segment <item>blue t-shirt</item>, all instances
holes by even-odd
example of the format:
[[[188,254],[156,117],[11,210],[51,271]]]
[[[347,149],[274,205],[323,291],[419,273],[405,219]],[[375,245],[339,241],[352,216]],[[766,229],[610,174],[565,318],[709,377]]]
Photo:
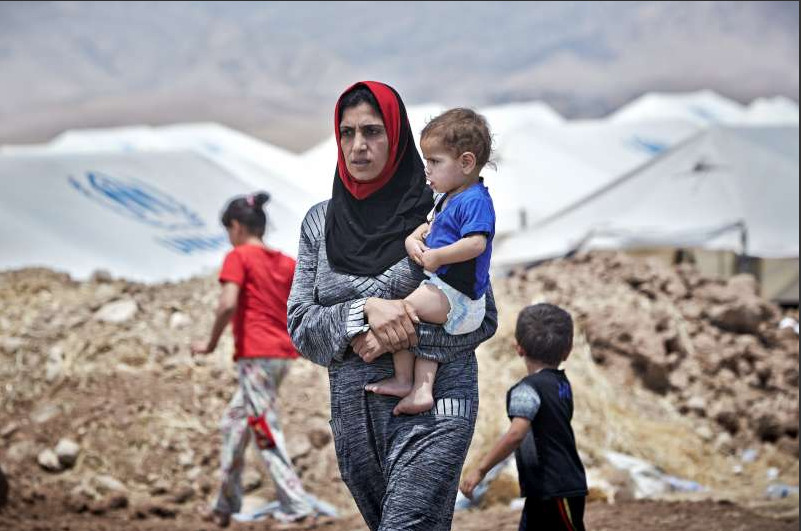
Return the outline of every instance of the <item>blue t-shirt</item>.
[[[487,188],[482,180],[449,199],[445,208],[440,211],[441,206],[444,202],[445,196],[440,199],[435,207],[435,216],[425,243],[430,248],[439,248],[453,243],[471,234],[484,234],[487,239],[485,250],[477,257],[466,262],[444,265],[435,272],[441,279],[456,289],[475,300],[481,298],[489,287],[489,270],[495,226],[495,214],[493,204]]]

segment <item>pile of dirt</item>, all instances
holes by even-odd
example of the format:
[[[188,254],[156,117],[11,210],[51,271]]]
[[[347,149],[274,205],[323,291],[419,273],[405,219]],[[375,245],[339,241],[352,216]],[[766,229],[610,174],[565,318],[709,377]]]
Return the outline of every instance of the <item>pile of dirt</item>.
[[[796,333],[790,328],[780,329],[781,309],[757,296],[758,287],[752,275],[738,275],[725,282],[702,277],[690,266],[668,267],[660,262],[634,258],[618,253],[597,253],[548,264],[525,273],[516,288],[521,297],[543,294],[551,300],[572,310],[590,345],[593,359],[620,383],[635,381],[655,394],[665,396],[683,413],[701,419],[710,419],[720,446],[743,447],[765,441],[775,443],[792,455],[798,455],[799,342]]]
[[[211,327],[219,286],[214,277],[198,278],[175,284],[144,285],[114,279],[99,273],[89,282],[75,282],[66,275],[39,268],[0,273],[0,387],[0,462],[11,483],[10,504],[17,508],[43,503],[60,505],[64,512],[102,514],[121,512],[144,517],[160,517],[194,513],[199,505],[207,502],[217,486],[220,442],[218,421],[236,386],[230,333],[224,336],[215,354],[192,358],[188,346],[192,340],[205,338]],[[355,506],[340,478],[330,431],[327,374],[323,368],[298,359],[285,380],[279,402],[282,423],[291,456],[309,492],[347,513],[355,513]],[[274,500],[274,491],[256,454],[250,451],[244,479],[248,493]],[[72,465],[59,463],[58,447],[63,439],[78,446]]]
[[[140,522],[133,527],[158,529],[163,519],[176,529],[195,528],[197,507],[208,502],[217,486],[220,442],[218,420],[235,387],[231,337],[226,333],[215,355],[192,358],[188,346],[192,340],[207,337],[220,287],[213,276],[156,285],[132,283],[99,273],[85,283],[43,268],[0,273],[0,464],[10,483],[8,506],[0,517],[26,530],[60,515],[75,528],[116,527],[115,521]],[[738,277],[726,283],[703,278],[691,269],[675,269],[616,254],[592,254],[545,265],[494,283],[502,323],[497,335],[478,350],[481,403],[476,433],[468,458],[468,469],[509,424],[503,412],[506,389],[524,375],[523,365],[512,350],[514,318],[521,306],[544,299],[572,310],[577,322],[576,348],[567,365],[576,393],[576,435],[589,469],[611,485],[621,483],[603,457],[608,449],[644,458],[672,474],[702,482],[727,499],[763,498],[766,471],[773,470],[772,480],[796,484],[798,472],[798,337],[778,328],[781,311],[757,297],[753,280]],[[298,359],[286,379],[278,402],[290,453],[308,491],[342,511],[344,529],[359,528],[355,505],[339,475],[330,431],[327,375],[324,368]],[[244,480],[250,494],[273,500],[272,484],[251,452]],[[517,495],[515,480],[501,477],[484,502],[506,503]],[[468,525],[472,513],[458,515],[459,529],[485,529]],[[750,449],[756,457],[746,463],[741,456]],[[30,514],[31,522],[19,520],[21,514]]]
[[[525,375],[525,366],[513,349],[516,313],[529,303],[550,302],[570,310],[576,320],[575,348],[565,366],[575,395],[574,431],[596,496],[611,501],[641,496],[633,477],[611,465],[607,454],[612,451],[643,459],[665,474],[688,480],[683,494],[667,487],[659,496],[724,499],[751,506],[765,513],[783,511],[798,512],[798,495],[776,502],[765,500],[780,484],[798,485],[798,338],[791,328],[779,329],[782,309],[758,298],[753,278],[740,276],[726,282],[701,277],[695,270],[617,253],[592,253],[541,265],[493,282],[500,310],[500,330],[478,353],[480,406],[476,431],[465,468],[470,469],[509,425],[505,413],[505,391]],[[506,503],[519,494],[513,465],[492,484],[483,505]]]

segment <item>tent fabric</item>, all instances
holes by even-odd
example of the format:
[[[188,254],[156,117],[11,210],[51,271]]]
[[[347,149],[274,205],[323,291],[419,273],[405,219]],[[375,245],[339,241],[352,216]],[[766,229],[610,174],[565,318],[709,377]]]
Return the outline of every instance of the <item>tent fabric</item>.
[[[677,119],[694,123],[699,126],[724,125],[799,125],[799,108],[797,103],[785,97],[757,98],[746,106],[707,89],[688,93],[648,93],[625,105],[610,115],[606,120],[611,123],[626,123],[651,120]]]
[[[560,255],[584,242],[591,247],[629,247],[650,242],[696,244],[709,247],[739,249],[744,236],[749,249],[767,255],[797,254],[797,229],[791,246],[783,225],[798,227],[798,105],[787,98],[758,99],[746,107],[709,91],[680,94],[646,94],[605,119],[569,122],[541,102],[516,103],[478,108],[489,120],[494,136],[496,167],[482,171],[495,202],[497,217],[495,263],[515,263]],[[262,189],[270,192],[271,242],[287,254],[296,254],[300,220],[311,205],[330,197],[336,149],[333,136],[305,153],[295,154],[218,124],[201,123],[154,127],[144,126],[66,131],[47,144],[28,146],[0,146],[0,173],[5,191],[0,200],[0,267],[47,265],[84,277],[97,267],[135,279],[161,280],[185,277],[215,266],[225,244],[216,216],[230,196]],[[145,193],[147,205],[166,194],[162,210],[176,209],[173,199],[204,221],[199,232],[152,227],[98,200],[98,189],[80,199],[80,186],[64,189],[69,175],[86,188],[87,175],[93,171],[108,177],[99,188],[119,186],[127,193]],[[157,268],[117,245],[113,237],[98,234],[105,230],[131,237],[144,253],[167,263],[179,247],[191,250],[192,258],[178,257],[176,263]],[[653,164],[683,159],[685,178],[661,179],[635,190],[634,185]],[[418,145],[420,131],[429,120],[446,109],[442,104],[409,106],[409,115]],[[721,124],[793,124],[795,134],[777,133],[776,127],[709,128]],[[779,198],[767,184],[786,177],[793,170],[794,182],[780,186],[792,192]],[[773,221],[758,215],[759,209],[783,212]],[[171,252],[156,236],[173,237]],[[754,194],[747,201],[740,196],[746,189]],[[670,216],[682,218],[665,227]],[[684,155],[674,149],[681,144]]]
[[[144,153],[168,151],[192,151],[224,168],[250,187],[250,191],[262,189],[270,192],[273,202],[282,202],[288,207],[294,207],[298,215],[303,215],[315,201],[313,196],[295,183],[303,177],[296,155],[287,151],[224,126],[212,123],[198,123],[156,127],[142,126],[66,131],[47,144],[27,146],[5,146],[0,149],[0,154],[47,154]]]
[[[798,257],[799,164],[797,127],[715,127],[697,135],[583,199],[543,220],[530,230],[521,232],[496,243],[493,258],[494,264],[508,266],[561,256],[579,248],[624,248],[671,245],[735,251],[768,258]]]
[[[176,280],[218,267],[229,246],[227,236],[218,218],[228,198],[252,191],[252,187],[222,167],[195,153],[162,151],[145,153],[125,153],[0,155],[0,177],[5,185],[0,200],[0,239],[3,251],[0,255],[0,269],[43,266],[66,271],[79,278],[88,277],[94,270],[104,269],[116,275],[139,281]],[[269,205],[268,243],[291,255],[296,254],[301,216],[279,202]]]

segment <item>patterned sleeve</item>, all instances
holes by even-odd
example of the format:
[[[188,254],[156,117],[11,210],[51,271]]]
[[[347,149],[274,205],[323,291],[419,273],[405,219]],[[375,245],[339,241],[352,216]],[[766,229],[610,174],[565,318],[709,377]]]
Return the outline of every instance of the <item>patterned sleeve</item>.
[[[446,363],[475,351],[479,344],[493,336],[497,328],[497,311],[491,286],[486,293],[486,308],[484,321],[476,331],[467,334],[457,335],[449,335],[442,326],[424,323],[416,325],[419,340],[418,346],[410,349],[417,357],[428,359],[442,363]]]
[[[325,210],[323,204],[318,204],[308,212],[302,224],[298,255],[293,282],[288,302],[288,330],[293,343],[304,358],[323,366],[328,366],[332,360],[341,360],[352,338],[356,335],[368,329],[364,319],[363,307],[366,299],[362,298],[327,306],[320,305],[316,299],[315,293],[318,253],[323,235],[322,231]]]
[[[514,387],[511,391],[507,413],[510,418],[517,417],[522,417],[527,419],[533,421],[539,409],[541,402],[541,398],[535,389],[529,385],[523,382]]]

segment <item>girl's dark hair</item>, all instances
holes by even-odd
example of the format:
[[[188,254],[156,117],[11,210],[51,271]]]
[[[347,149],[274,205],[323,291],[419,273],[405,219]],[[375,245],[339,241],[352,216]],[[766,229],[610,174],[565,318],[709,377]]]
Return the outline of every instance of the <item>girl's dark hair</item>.
[[[264,236],[267,221],[267,217],[263,209],[263,205],[269,201],[270,197],[268,193],[264,192],[257,192],[250,195],[238,197],[231,200],[227,205],[221,217],[221,222],[226,228],[230,228],[232,221],[235,220],[244,226],[250,234],[260,237]]]
[[[369,104],[372,108],[379,116],[383,116],[378,103],[372,92],[365,85],[359,85],[347,92],[341,97],[339,105],[339,115],[336,121],[341,122],[344,110],[348,108],[354,107],[364,102]]]

